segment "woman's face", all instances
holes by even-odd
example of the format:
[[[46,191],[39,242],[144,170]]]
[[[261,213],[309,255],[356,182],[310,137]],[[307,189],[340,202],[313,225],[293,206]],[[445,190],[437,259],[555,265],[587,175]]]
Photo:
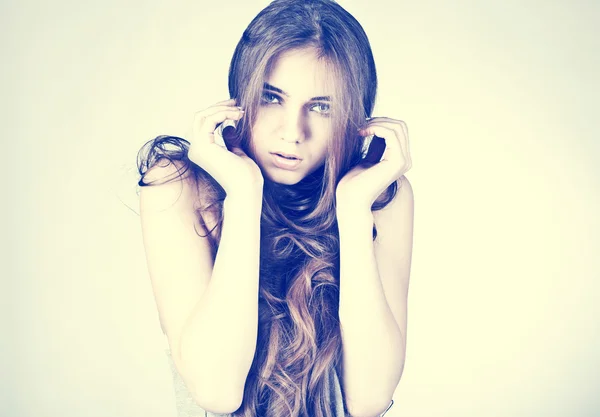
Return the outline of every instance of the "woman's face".
[[[289,51],[282,54],[276,62],[271,72],[266,78],[256,119],[253,129],[253,142],[255,160],[262,170],[265,177],[274,182],[290,185],[296,184],[323,164],[326,158],[328,144],[332,136],[332,122],[330,116],[331,91],[327,86],[327,71],[325,65],[317,59],[316,53],[311,49]]]

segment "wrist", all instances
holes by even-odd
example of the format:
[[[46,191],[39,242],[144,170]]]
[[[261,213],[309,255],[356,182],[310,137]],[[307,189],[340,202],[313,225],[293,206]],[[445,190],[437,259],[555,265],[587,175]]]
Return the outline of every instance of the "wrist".
[[[345,204],[338,201],[336,205],[336,213],[338,225],[353,224],[355,225],[360,224],[367,224],[372,225],[374,219],[373,214],[369,207],[352,204]]]
[[[243,187],[236,187],[236,189],[230,190],[226,190],[226,200],[247,200],[250,202],[258,203],[262,202],[263,192],[263,185],[255,185]]]
[[[371,207],[370,205],[362,202],[356,201],[356,199],[351,198],[344,198],[337,195],[336,198],[336,214],[339,216],[352,216],[370,217],[372,216]]]
[[[260,213],[262,209],[262,201],[263,199],[262,190],[258,191],[244,190],[245,191],[232,192],[228,192],[224,201],[224,209],[228,211],[239,209],[245,212],[256,212]]]

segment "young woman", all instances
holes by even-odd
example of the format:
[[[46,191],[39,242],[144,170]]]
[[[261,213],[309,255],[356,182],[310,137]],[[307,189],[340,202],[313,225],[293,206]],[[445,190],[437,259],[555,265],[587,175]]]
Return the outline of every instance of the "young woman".
[[[405,365],[407,298],[412,245],[413,197],[409,182],[403,175],[411,166],[405,123],[387,117],[371,117],[377,86],[375,66],[368,39],[359,23],[339,5],[329,0],[300,1],[277,0],[261,11],[245,30],[232,58],[229,75],[230,98],[196,113],[192,136],[188,140],[163,135],[145,144],[138,156],[141,214],[147,261],[162,328],[168,339],[175,375],[180,375],[200,415],[343,417],[379,416],[388,409]],[[227,147],[219,146],[221,134]]]

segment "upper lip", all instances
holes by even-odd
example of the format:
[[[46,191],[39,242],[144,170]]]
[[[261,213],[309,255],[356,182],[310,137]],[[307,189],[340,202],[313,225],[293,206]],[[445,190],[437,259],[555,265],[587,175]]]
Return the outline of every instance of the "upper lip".
[[[301,159],[298,155],[294,154],[290,154],[282,152],[278,152],[278,151],[276,152],[272,152],[272,154],[277,154],[286,157],[300,159],[301,161]]]

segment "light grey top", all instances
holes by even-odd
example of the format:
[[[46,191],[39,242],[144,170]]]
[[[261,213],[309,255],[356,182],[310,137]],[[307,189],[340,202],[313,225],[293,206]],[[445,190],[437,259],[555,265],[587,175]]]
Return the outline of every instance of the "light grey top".
[[[177,411],[177,417],[232,417],[232,414],[216,414],[206,411],[197,405],[179,373],[176,368],[172,358],[170,349],[165,349],[169,363],[173,379]],[[337,374],[334,370],[333,372],[332,385],[333,383],[332,392],[335,394],[331,401],[335,401],[335,407],[336,417],[352,417],[348,414],[345,414],[343,404],[341,388]],[[379,416],[383,417],[393,403],[393,399],[387,410]]]

